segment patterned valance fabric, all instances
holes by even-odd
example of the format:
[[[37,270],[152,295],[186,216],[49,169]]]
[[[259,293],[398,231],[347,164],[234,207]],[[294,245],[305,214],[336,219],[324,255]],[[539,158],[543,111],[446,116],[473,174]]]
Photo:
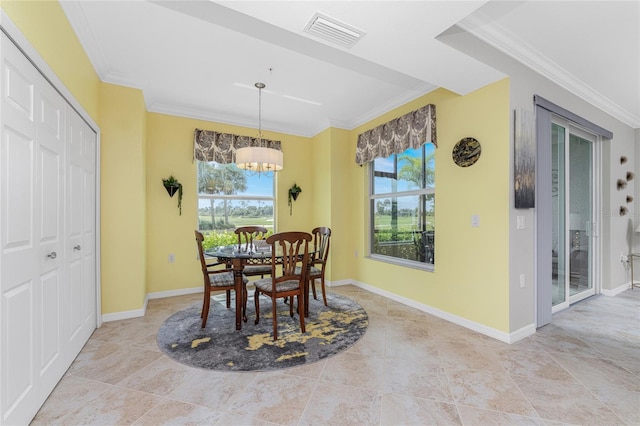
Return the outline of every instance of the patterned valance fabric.
[[[410,148],[418,148],[425,143],[430,142],[437,147],[436,124],[436,112],[435,105],[430,104],[362,133],[358,137],[355,162],[360,165],[370,162],[377,158],[386,158],[393,154],[399,154]]]
[[[240,148],[251,146],[260,146],[258,139],[253,137],[237,135],[205,130],[195,129],[194,136],[194,158],[201,161],[213,161],[223,164],[235,162],[235,151]],[[274,149],[281,151],[281,142],[264,139],[262,139],[262,146]]]

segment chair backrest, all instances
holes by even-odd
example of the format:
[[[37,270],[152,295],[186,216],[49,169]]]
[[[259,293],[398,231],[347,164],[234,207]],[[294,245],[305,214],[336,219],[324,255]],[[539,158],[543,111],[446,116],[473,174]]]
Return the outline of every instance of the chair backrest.
[[[278,282],[296,279],[300,281],[301,285],[304,278],[304,272],[299,272],[306,270],[309,259],[309,253],[308,249],[309,243],[313,238],[311,234],[304,232],[283,232],[274,234],[267,238],[267,243],[272,246],[272,278],[274,285]],[[281,275],[276,275],[276,267],[281,266]],[[302,266],[297,274],[296,272],[296,266]]]
[[[318,227],[314,229],[313,228],[312,233],[314,237],[314,248],[316,255],[313,261],[314,265],[322,265],[323,268],[326,265],[328,258],[329,249],[330,245],[331,229],[327,227]]]
[[[261,240],[265,238],[268,231],[265,227],[257,226],[243,226],[235,229],[234,231],[238,237],[238,248],[243,250],[248,251],[250,247],[254,245],[254,240]]]
[[[203,243],[204,238],[203,234],[196,230],[195,234],[198,250],[198,255],[201,265],[202,271],[204,275],[205,279],[205,286],[208,282],[208,276],[207,265],[205,259],[203,247],[202,243]]]

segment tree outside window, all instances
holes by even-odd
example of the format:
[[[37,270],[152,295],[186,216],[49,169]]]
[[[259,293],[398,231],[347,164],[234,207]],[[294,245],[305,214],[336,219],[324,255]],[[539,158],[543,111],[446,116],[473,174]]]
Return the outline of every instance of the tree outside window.
[[[198,199],[198,229],[208,234],[203,245],[221,245],[234,243],[236,237],[233,232],[236,227],[247,225],[261,225],[274,232],[274,178],[264,174],[252,175],[248,172],[237,168],[235,164],[221,164],[214,162],[197,161]]]

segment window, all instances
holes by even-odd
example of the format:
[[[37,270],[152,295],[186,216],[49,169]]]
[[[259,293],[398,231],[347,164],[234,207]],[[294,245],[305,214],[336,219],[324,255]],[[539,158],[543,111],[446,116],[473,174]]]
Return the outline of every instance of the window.
[[[370,185],[370,203],[371,225],[370,252],[373,257],[401,263],[428,266],[434,264],[435,206],[435,145],[428,143],[417,149],[409,149],[400,154],[394,154],[386,158],[377,158],[370,165],[371,176]]]
[[[197,161],[198,183],[198,222],[200,231],[212,231],[216,234],[232,234],[234,229],[239,226],[250,225],[261,225],[274,232],[274,177],[263,174],[257,175],[237,168],[235,164],[225,164]],[[228,244],[234,243],[233,238]]]

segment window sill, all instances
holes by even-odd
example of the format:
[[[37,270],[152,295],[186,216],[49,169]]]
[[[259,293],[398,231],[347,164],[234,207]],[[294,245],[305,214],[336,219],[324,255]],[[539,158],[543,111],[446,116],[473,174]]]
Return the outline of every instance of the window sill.
[[[380,255],[374,254],[370,254],[364,258],[367,258],[376,261],[392,264],[399,266],[420,270],[428,272],[434,272],[434,264],[416,262],[403,259],[396,258]]]

